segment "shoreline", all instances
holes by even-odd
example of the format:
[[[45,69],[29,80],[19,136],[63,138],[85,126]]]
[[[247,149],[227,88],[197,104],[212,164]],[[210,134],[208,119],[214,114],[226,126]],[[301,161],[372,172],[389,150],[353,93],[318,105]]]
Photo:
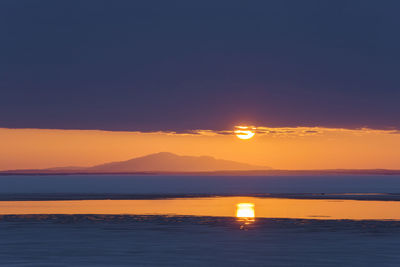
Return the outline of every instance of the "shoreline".
[[[165,172],[161,171],[137,172],[96,172],[74,171],[65,171],[43,170],[14,170],[0,171],[0,176],[8,176],[12,175],[19,176],[24,175],[28,176],[45,175],[138,175],[161,176],[166,176],[170,175],[179,176],[249,176],[295,176],[310,175],[314,176],[323,175],[400,175],[400,170],[384,169],[324,169],[320,170],[259,170],[237,171],[221,171],[199,172]]]
[[[189,198],[232,197],[250,197],[265,198],[288,199],[307,199],[311,200],[315,199],[324,200],[347,200],[370,201],[400,201],[400,193],[266,193],[244,194],[135,194],[113,193],[49,193],[0,193],[0,201],[56,201],[79,200],[153,200],[172,199]]]

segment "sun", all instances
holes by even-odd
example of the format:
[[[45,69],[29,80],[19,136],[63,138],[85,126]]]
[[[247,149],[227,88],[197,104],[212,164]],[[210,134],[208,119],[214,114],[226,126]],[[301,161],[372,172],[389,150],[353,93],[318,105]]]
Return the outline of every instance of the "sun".
[[[255,127],[245,126],[236,126],[237,130],[234,131],[235,135],[240,139],[244,140],[251,139],[255,134]]]

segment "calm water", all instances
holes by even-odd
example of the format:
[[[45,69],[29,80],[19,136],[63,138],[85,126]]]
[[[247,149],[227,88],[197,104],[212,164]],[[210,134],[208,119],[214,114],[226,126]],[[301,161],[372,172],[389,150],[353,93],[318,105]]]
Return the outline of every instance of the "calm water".
[[[8,201],[0,201],[0,214],[20,214],[15,216],[0,216],[0,266],[232,266],[400,266],[400,257],[398,250],[400,243],[400,201],[361,201],[346,199],[298,199],[243,197],[246,194],[269,193],[323,193],[327,194],[348,193],[359,193],[368,199],[375,199],[377,195],[367,193],[400,193],[400,176],[287,176],[273,177],[147,176],[112,175],[89,176],[0,176],[0,198]],[[147,199],[122,200],[10,201],[20,199],[73,199],[78,192],[80,198],[95,193],[103,199],[109,193],[136,195]],[[158,199],[150,199],[153,194],[160,196],[194,194],[206,194],[213,195],[236,194],[242,197],[221,197]],[[254,203],[254,210],[237,210],[239,203]],[[238,215],[251,216],[255,214],[255,223],[234,219]],[[382,199],[394,200],[394,195],[381,195]],[[52,214],[30,216],[23,214]],[[139,215],[172,215],[168,216],[143,216]],[[133,216],[120,216],[126,214]]]
[[[190,194],[194,193],[203,194],[243,194],[266,193],[400,193],[400,175],[339,175],[298,176],[176,176],[104,175],[60,175],[8,176],[0,175],[0,193],[108,193],[147,194]]]
[[[116,214],[143,215],[173,215],[204,216],[235,217],[237,214],[237,204],[242,203],[254,203],[255,218],[292,218],[315,219],[341,219],[364,220],[400,220],[400,202],[396,201],[369,201],[347,200],[295,199],[268,198],[246,197],[213,197],[211,198],[187,198],[152,200],[85,200],[63,201],[0,201],[0,214],[4,215],[9,214]]]

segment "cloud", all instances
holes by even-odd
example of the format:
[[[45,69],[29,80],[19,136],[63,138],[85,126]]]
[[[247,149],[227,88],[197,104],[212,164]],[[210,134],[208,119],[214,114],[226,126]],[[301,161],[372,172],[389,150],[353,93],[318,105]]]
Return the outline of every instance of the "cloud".
[[[400,43],[398,32],[400,1],[386,1],[377,8],[376,1],[324,1],[315,5],[296,0],[280,1],[258,1],[244,8],[240,1],[180,1],[179,8],[164,1],[119,1],[87,0],[76,5],[74,1],[36,1],[35,5],[22,4],[26,1],[0,1],[0,33],[0,52],[0,126],[11,128],[74,129],[153,132],[160,131],[183,134],[193,129],[208,129],[221,132],[242,122],[275,127],[306,127],[313,126],[353,128],[367,126],[375,129],[393,127],[400,129],[400,89],[399,69]],[[266,129],[260,134],[298,134],[298,129]]]
[[[391,129],[392,130],[386,130],[365,128],[353,129],[340,128],[318,127],[278,127],[254,126],[250,126],[251,130],[255,132],[257,136],[285,137],[299,137],[331,135],[338,134],[355,135],[378,134],[400,134],[400,131]],[[156,133],[172,135],[182,135],[205,136],[218,136],[235,135],[235,128],[231,130],[193,130],[174,132],[169,131],[169,132],[158,131],[152,133]]]

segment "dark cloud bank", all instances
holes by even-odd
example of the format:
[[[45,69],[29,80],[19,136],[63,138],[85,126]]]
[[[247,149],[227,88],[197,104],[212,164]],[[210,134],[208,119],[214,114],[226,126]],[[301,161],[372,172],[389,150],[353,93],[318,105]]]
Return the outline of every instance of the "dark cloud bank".
[[[393,1],[243,1],[98,1],[25,1],[3,0],[0,5],[0,127],[129,130],[142,130],[227,129],[238,123],[274,126],[303,126],[400,128],[400,76],[398,72],[400,68],[399,1]]]

